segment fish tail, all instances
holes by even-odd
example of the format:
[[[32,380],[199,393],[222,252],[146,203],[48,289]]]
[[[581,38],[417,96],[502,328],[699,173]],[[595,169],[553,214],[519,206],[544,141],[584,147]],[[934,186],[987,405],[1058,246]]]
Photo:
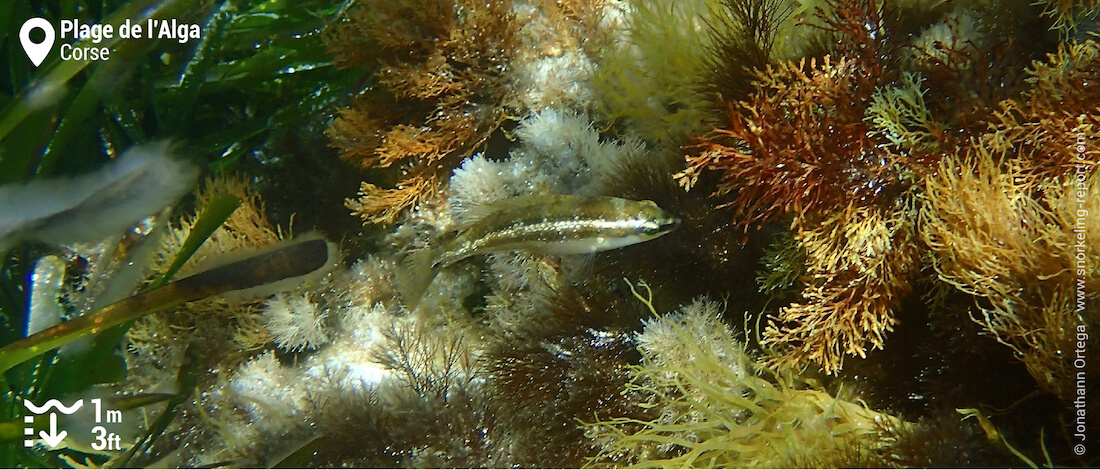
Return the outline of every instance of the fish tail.
[[[423,249],[407,254],[400,262],[396,273],[397,287],[410,310],[415,308],[438,273],[435,262],[437,251],[430,249]]]

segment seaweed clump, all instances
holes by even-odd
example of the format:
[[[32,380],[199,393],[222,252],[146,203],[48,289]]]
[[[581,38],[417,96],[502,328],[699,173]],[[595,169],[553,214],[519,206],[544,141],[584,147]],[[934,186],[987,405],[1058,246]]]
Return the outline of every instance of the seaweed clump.
[[[633,134],[649,143],[680,145],[688,141],[690,135],[703,131],[711,118],[713,104],[746,96],[751,89],[755,71],[771,64],[777,40],[793,33],[792,6],[782,0],[692,0],[688,1],[638,0],[622,4],[622,21],[615,25],[618,33],[607,51],[599,55],[592,78],[596,108],[610,121],[625,133]]]
[[[1082,241],[1094,239],[1100,225],[1098,183],[1100,160],[1100,117],[1093,105],[1100,97],[1100,89],[1095,82],[1100,66],[1100,45],[1091,40],[1063,46],[1045,62],[1037,62],[1028,70],[1032,87],[1019,98],[1002,102],[989,128],[974,145],[944,161],[934,176],[926,179],[925,204],[921,211],[922,235],[939,278],[976,298],[974,318],[990,334],[1017,353],[1041,388],[1066,401],[1073,399],[1073,356],[1080,326],[1095,327],[1095,321],[1078,313],[1095,306],[1095,297],[1090,294],[1100,287],[1100,250]]]
[[[1040,52],[1012,41],[1028,30],[1029,21],[1007,17],[985,5],[902,13],[902,7],[873,1],[836,0],[817,8],[814,21],[827,37],[823,55],[757,69],[751,93],[727,103],[725,124],[697,138],[677,179],[684,188],[695,187],[709,171],[718,173],[711,197],[735,211],[735,223],[748,230],[776,223],[790,224],[792,262],[777,261],[760,279],[797,284],[798,295],[769,319],[763,338],[775,366],[801,368],[813,363],[831,375],[839,373],[846,357],[866,357],[869,349],[883,349],[904,299],[915,297],[917,287],[944,282],[972,296],[969,301],[929,295],[929,311],[974,311],[973,319],[1019,353],[1042,388],[1066,399],[1069,327],[1079,322],[1069,307],[1073,223],[1088,233],[1088,222],[1074,221],[1065,206],[1073,173],[1086,193],[1096,171],[1096,46],[1092,40],[1067,42],[1045,60],[1032,60]],[[1088,261],[1081,271],[1088,286],[1095,282],[1094,262]],[[1002,237],[1028,240],[1033,246],[1011,249]],[[967,315],[939,316],[936,321],[951,323]],[[1002,250],[1012,251],[993,262],[981,261]],[[1052,43],[1042,36],[1030,44],[1037,49]],[[1039,14],[1015,3],[1010,12]]]
[[[896,18],[877,2],[831,2],[832,11],[817,10],[826,29],[840,39],[837,52],[843,54],[843,59],[817,58],[773,66],[757,72],[754,92],[742,100],[729,103],[727,124],[701,137],[677,177],[683,187],[691,189],[705,170],[719,170],[721,180],[711,196],[721,199],[733,198],[726,204],[735,208],[741,226],[748,228],[788,218],[795,239],[806,249],[806,283],[801,300],[783,309],[768,326],[765,341],[778,350],[777,363],[799,367],[809,359],[829,372],[839,371],[844,355],[865,356],[867,347],[883,348],[885,335],[897,322],[891,313],[911,288],[908,278],[919,270],[919,252],[914,249],[912,187],[937,157],[924,151],[900,151],[877,140],[868,116],[883,86],[899,80],[891,31]]]
[[[514,36],[518,27],[508,1],[477,2],[466,0],[368,1],[349,15],[346,21],[331,28],[326,41],[340,68],[369,67],[373,70],[368,86],[333,122],[327,132],[344,160],[372,171],[374,182],[363,182],[358,199],[346,201],[349,208],[367,223],[393,223],[401,213],[436,192],[442,178],[486,141],[505,119],[505,104],[510,98],[505,75],[516,48]]]
[[[912,424],[829,394],[794,376],[783,378],[766,373],[721,320],[720,305],[702,298],[678,311],[646,320],[644,330],[636,335],[643,358],[640,364],[631,368],[632,376],[624,391],[638,398],[638,406],[658,416],[651,418],[614,417],[587,424],[588,435],[603,447],[592,463],[598,465],[676,468],[734,468],[887,466],[892,460],[890,449],[901,432]]]
[[[204,350],[217,350],[221,353],[207,358],[215,363],[209,366],[235,367],[249,355],[272,340],[271,334],[265,329],[260,300],[217,296],[185,304],[173,309],[142,317],[127,331],[126,361],[131,373],[125,386],[134,391],[158,390],[171,385],[186,360],[186,350],[193,345]],[[227,253],[239,250],[255,250],[270,246],[283,239],[285,233],[268,222],[262,201],[246,184],[235,178],[223,177],[208,181],[196,192],[196,211],[182,216],[169,227],[152,259],[153,272],[164,272],[181,250],[203,211],[220,192],[240,199],[242,203],[183,266],[180,272],[184,275],[193,274],[220,263]]]
[[[1075,202],[1071,202],[1076,191],[1071,184],[1053,182],[1045,185],[1044,198],[1038,200],[1027,195],[1026,178],[1015,172],[998,169],[988,157],[979,156],[965,163],[947,159],[936,177],[928,179],[926,196],[929,202],[922,210],[925,243],[934,251],[933,262],[939,278],[978,299],[972,317],[1000,342],[1011,348],[1043,389],[1068,401],[1072,399],[1073,377],[1072,353],[1077,339],[1077,327],[1084,319],[1078,317],[1075,293],[1078,278],[1089,292],[1100,286],[1096,260],[1100,255],[1095,249],[1082,252],[1078,261],[1073,248],[1075,231],[1082,232],[1087,224],[1100,223],[1094,215],[1077,222]],[[1100,209],[1095,175],[1087,181],[1088,213],[1095,214]]]
[[[1035,3],[1044,6],[1043,15],[1053,20],[1052,29],[1056,29],[1068,35],[1076,34],[1083,23],[1087,24],[1091,20],[1095,21],[1100,14],[1100,1],[1094,0],[1042,0]]]
[[[624,19],[618,26],[621,39],[610,44],[613,52],[600,54],[591,81],[596,92],[594,105],[606,119],[650,142],[682,143],[690,133],[697,131],[704,120],[706,101],[696,88],[705,67],[707,36],[698,32],[712,18],[711,3],[705,0],[680,1],[658,0],[626,2],[622,7]]]

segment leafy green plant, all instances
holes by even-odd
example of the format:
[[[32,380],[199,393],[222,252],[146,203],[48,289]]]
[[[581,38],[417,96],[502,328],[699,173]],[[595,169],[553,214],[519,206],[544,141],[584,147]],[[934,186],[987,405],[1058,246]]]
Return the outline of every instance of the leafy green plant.
[[[336,0],[232,0],[209,2],[194,0],[79,0],[60,2],[38,0],[0,4],[0,146],[0,184],[15,184],[33,179],[85,173],[136,144],[167,138],[214,174],[239,168],[243,158],[259,152],[274,158],[282,151],[273,143],[309,130],[309,122],[345,94],[360,75],[352,71],[337,72],[320,38],[323,28],[344,9]],[[80,392],[93,383],[114,382],[126,373],[115,351],[129,321],[150,310],[115,312],[108,323],[124,325],[98,334],[94,345],[70,359],[46,350],[104,327],[90,324],[32,343],[17,345],[26,332],[29,278],[35,260],[53,249],[44,246],[24,244],[0,254],[0,362],[5,371],[0,377],[0,422],[21,418],[24,397],[36,402]],[[50,54],[37,69],[21,50],[18,34],[23,20],[41,16],[56,26],[61,19],[78,19],[82,22],[118,25],[127,20],[137,23],[153,17],[200,25],[201,37],[184,42],[167,39],[106,39],[94,46],[111,48],[110,60],[97,62],[60,60],[59,45],[67,41],[58,37]],[[0,467],[57,467],[70,465],[59,452],[42,453],[11,444],[0,446]],[[228,199],[209,220],[213,231],[236,206]],[[206,239],[202,231],[195,231],[192,250]],[[173,275],[162,273],[161,285]],[[90,462],[103,465],[103,456]],[[181,264],[189,255],[180,253]]]

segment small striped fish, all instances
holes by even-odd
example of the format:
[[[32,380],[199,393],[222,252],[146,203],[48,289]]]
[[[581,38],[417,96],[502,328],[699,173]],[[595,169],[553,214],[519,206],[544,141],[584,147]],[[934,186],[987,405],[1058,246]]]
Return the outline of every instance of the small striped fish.
[[[559,195],[519,197],[470,209],[467,219],[472,221],[462,226],[456,235],[435,247],[412,253],[403,260],[397,277],[404,297],[411,306],[415,305],[440,270],[465,258],[490,252],[516,250],[562,255],[591,253],[624,247],[657,238],[677,228],[681,220],[650,201],[636,201],[612,197],[594,197]]]

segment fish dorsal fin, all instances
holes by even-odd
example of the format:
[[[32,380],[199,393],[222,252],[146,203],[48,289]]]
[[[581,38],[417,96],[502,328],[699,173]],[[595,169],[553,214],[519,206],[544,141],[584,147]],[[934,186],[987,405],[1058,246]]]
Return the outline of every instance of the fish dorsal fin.
[[[537,203],[545,203],[565,198],[569,196],[551,195],[524,195],[481,204],[464,204],[459,210],[455,211],[454,218],[459,231],[471,226],[493,214],[504,210],[527,207]]]

